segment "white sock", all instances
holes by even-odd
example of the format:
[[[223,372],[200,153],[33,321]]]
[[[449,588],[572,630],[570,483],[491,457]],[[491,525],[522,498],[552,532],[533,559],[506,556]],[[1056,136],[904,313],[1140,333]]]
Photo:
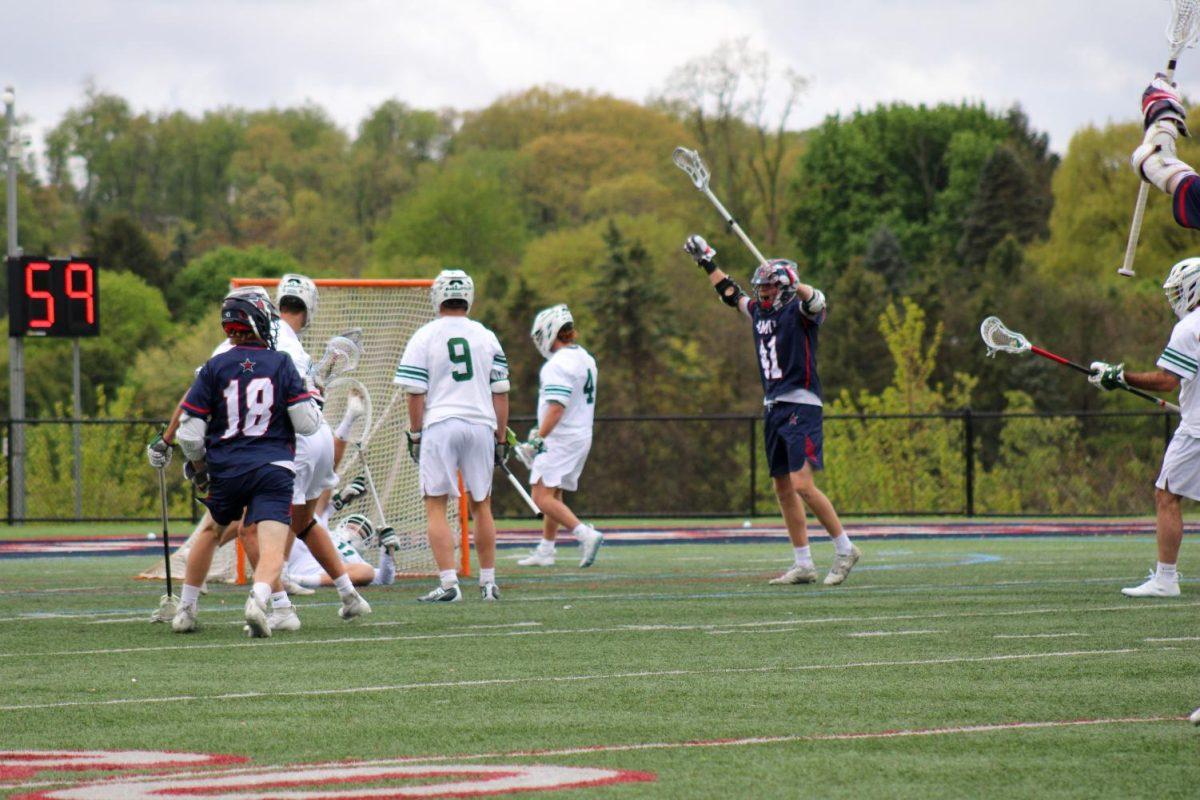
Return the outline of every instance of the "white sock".
[[[481,568],[480,573],[479,582],[481,586],[495,583],[495,568]]]
[[[344,573],[334,581],[334,585],[340,596],[344,596],[352,594],[356,591],[348,574]]]
[[[582,522],[572,530],[573,535],[579,538],[590,533],[590,529],[589,526]]]
[[[793,547],[796,566],[813,566],[810,546],[807,545],[802,547]]]
[[[335,437],[343,441],[348,441],[351,434],[351,430],[359,415],[347,410],[344,416],[334,432]]]
[[[252,589],[252,594],[265,606],[270,598],[272,593],[270,584],[262,582],[254,582]]]
[[[286,591],[271,593],[271,604],[273,609],[280,610],[288,608],[292,605]]]
[[[181,599],[180,606],[190,606],[194,608],[198,607],[198,602],[201,592],[201,588],[197,586],[192,586],[184,583],[181,592]]]
[[[1166,564],[1158,561],[1156,571],[1156,578],[1165,582],[1173,583],[1178,581],[1178,577],[1175,564]]]
[[[439,577],[442,587],[447,589],[459,583],[456,570],[452,569],[439,571]]]
[[[395,579],[395,565],[393,560],[386,550],[381,553],[379,566],[370,585],[391,585]]]
[[[536,549],[543,554],[553,554],[555,551],[555,540],[542,539]]]
[[[833,538],[833,545],[834,543],[836,553],[843,556],[850,555],[852,551],[852,544],[847,534],[843,532],[840,536]]]

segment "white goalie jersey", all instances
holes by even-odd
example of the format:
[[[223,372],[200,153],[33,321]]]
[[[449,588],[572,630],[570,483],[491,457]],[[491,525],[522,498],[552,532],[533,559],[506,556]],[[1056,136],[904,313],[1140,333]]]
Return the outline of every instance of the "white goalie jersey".
[[[539,425],[543,422],[550,403],[556,403],[565,407],[564,415],[547,438],[591,438],[594,420],[598,372],[594,358],[580,345],[570,345],[556,350],[543,365],[539,374],[540,386],[538,408],[538,419]]]
[[[452,418],[486,425],[494,431],[498,425],[491,395],[507,393],[509,386],[508,363],[498,339],[492,331],[476,321],[460,316],[443,316],[422,326],[409,341],[394,376],[394,383],[415,394],[426,394],[424,426]]]
[[[1156,362],[1157,366],[1180,378],[1179,404],[1181,409],[1181,422],[1177,430],[1189,436],[1200,438],[1200,389],[1197,385],[1198,369],[1200,365],[1200,309],[1192,311],[1175,325],[1168,343]]]

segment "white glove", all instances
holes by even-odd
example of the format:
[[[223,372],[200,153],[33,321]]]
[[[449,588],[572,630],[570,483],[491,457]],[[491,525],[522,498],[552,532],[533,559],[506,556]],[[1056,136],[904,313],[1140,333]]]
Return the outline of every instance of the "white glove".
[[[165,442],[160,433],[147,447],[147,455],[150,465],[155,469],[164,469],[168,466],[172,459],[173,453],[173,448]]]
[[[1106,362],[1098,361],[1091,363],[1090,367],[1092,371],[1088,378],[1091,384],[1103,390],[1111,390],[1127,386],[1124,376],[1123,364],[1112,365]]]
[[[683,249],[691,256],[698,266],[707,272],[711,273],[715,267],[713,260],[717,252],[699,235],[690,235],[686,241]]]

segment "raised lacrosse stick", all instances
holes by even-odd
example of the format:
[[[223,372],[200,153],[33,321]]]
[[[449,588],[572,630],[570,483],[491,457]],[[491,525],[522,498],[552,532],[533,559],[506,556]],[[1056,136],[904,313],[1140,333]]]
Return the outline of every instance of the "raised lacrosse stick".
[[[767,261],[733,217],[709,188],[710,173],[697,151],[677,146],[672,155],[675,164],[688,175],[695,187],[708,197],[732,231],[736,234],[752,253],[760,264]],[[1199,4],[1200,0],[1193,0]]]
[[[1165,32],[1169,47],[1168,63],[1165,73],[1168,83],[1173,79],[1178,59],[1184,49],[1195,46],[1197,38],[1200,33],[1200,0],[1171,0],[1172,18]],[[1121,276],[1131,277],[1136,275],[1132,267],[1139,238],[1149,191],[1149,184],[1143,180],[1140,184],[1123,263],[1118,272]]]
[[[356,368],[359,362],[361,351],[360,346],[352,339],[344,335],[337,335],[329,338],[324,355],[314,368],[314,378],[319,386],[328,386],[332,380]]]
[[[1053,361],[1090,376],[1093,372],[1090,367],[1074,362],[1030,343],[1026,337],[1019,333],[1009,330],[998,317],[990,316],[981,323],[980,332],[988,351],[988,356],[994,356],[996,352],[1001,351],[1020,354],[1030,352]],[[1120,388],[1143,399],[1150,401],[1167,410],[1180,413],[1179,406],[1135,387],[1123,384]]]

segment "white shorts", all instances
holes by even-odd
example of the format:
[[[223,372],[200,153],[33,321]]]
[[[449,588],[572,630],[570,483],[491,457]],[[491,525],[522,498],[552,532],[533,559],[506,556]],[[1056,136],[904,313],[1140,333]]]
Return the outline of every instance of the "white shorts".
[[[319,579],[325,572],[303,541],[296,539],[293,543],[292,549],[287,561],[287,571],[290,577],[298,582],[305,578]],[[367,563],[352,547],[337,547],[339,555],[344,564]]]
[[[338,478],[334,470],[333,447],[333,436],[328,424],[323,422],[317,432],[309,436],[296,435],[295,476],[293,497],[292,501],[293,505],[304,505],[307,501],[317,499],[325,489],[337,487]]]
[[[468,492],[475,501],[481,501],[490,496],[495,462],[495,434],[488,426],[451,417],[425,428],[421,441],[419,466],[420,490],[423,496],[432,497],[446,496],[459,497],[458,476],[460,472]]]
[[[540,482],[548,488],[557,488],[566,491],[575,491],[590,450],[592,439],[588,437],[546,440],[546,451],[535,456],[530,472],[530,485]]]
[[[1177,431],[1171,440],[1164,454],[1162,467],[1156,483],[1156,487],[1193,500],[1200,500],[1200,439]]]

